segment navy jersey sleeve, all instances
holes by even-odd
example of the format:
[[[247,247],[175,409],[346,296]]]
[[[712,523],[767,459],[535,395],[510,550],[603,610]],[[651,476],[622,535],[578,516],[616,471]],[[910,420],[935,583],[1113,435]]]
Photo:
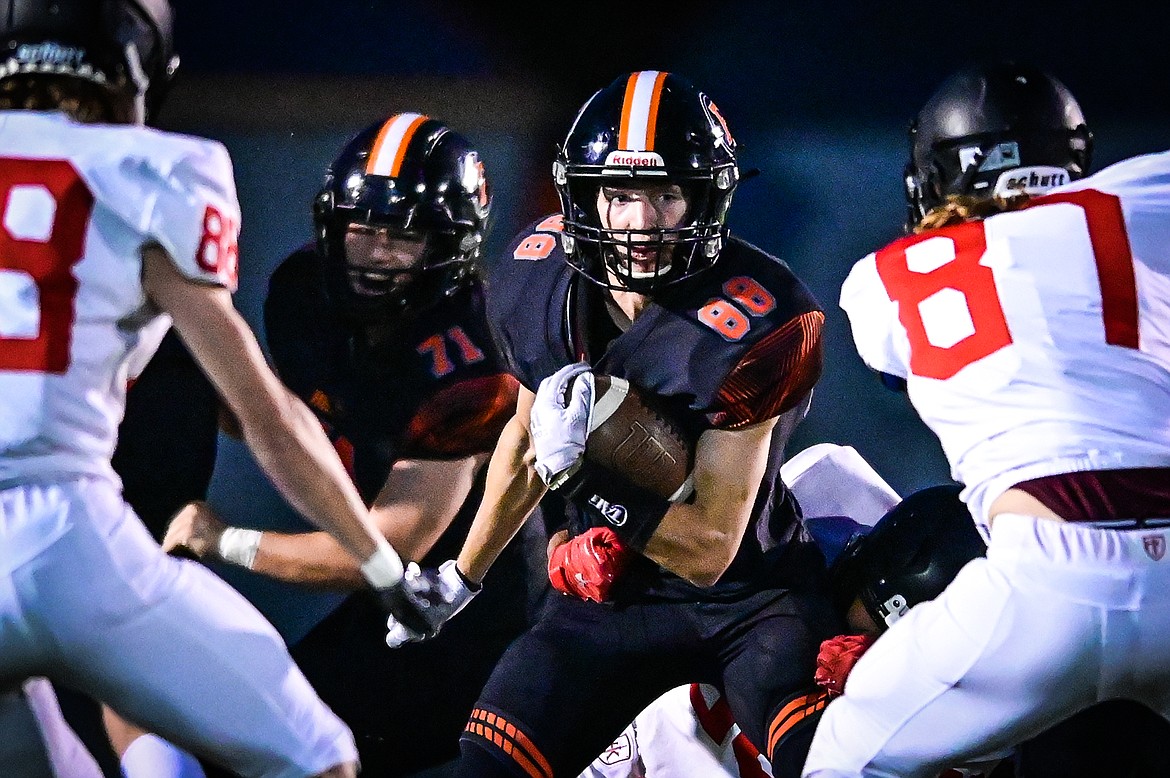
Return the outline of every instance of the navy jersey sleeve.
[[[505,425],[514,416],[519,385],[515,378],[505,373],[467,379],[447,387],[426,398],[411,419],[405,432],[402,450],[404,455],[435,457],[463,457],[492,451]]]
[[[565,261],[559,236],[563,221],[558,213],[534,222],[518,234],[501,255],[486,264],[484,288],[487,302],[487,314],[493,338],[508,371],[533,392],[541,380],[576,358],[565,336],[566,294],[574,274]]]
[[[751,346],[727,376],[718,390],[713,418],[719,427],[731,429],[749,425],[777,416],[796,406],[812,389],[820,378],[823,366],[822,333],[825,315],[819,311],[808,311],[792,318]]]

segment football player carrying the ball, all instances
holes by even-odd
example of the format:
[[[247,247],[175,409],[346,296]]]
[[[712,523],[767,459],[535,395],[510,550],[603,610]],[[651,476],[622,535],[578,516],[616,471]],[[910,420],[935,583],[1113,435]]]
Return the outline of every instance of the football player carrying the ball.
[[[779,477],[785,441],[806,411],[822,366],[822,309],[785,263],[729,234],[724,221],[740,176],[733,136],[712,99],[677,74],[645,70],[624,75],[594,94],[577,115],[552,169],[563,210],[523,231],[487,273],[488,315],[509,368],[522,384],[517,413],[506,427],[489,465],[484,499],[455,564],[467,581],[479,581],[554,483],[567,530],[559,582],[570,595],[551,598],[535,625],[509,647],[484,688],[464,732],[458,776],[576,776],[654,699],[680,684],[703,681],[722,689],[737,723],[770,756],[783,738],[805,734],[799,724],[816,718],[805,696],[821,640],[842,630],[827,593],[823,557],[801,526],[795,501]],[[639,474],[600,467],[586,452],[594,395],[593,372],[624,379],[656,403],[694,443],[691,497],[671,497],[633,485]],[[622,559],[623,572],[598,576],[585,592],[575,588],[595,559],[604,564]],[[389,642],[427,638],[391,620]],[[430,610],[435,632],[454,609]],[[791,774],[799,765],[776,765],[776,775]],[[438,582],[436,570],[420,576]]]

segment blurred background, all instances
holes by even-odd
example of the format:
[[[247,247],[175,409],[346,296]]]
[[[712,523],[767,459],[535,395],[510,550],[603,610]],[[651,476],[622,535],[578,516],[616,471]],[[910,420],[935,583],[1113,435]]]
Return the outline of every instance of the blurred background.
[[[443,119],[480,146],[495,193],[489,256],[528,222],[557,208],[549,173],[556,146],[580,105],[597,89],[632,69],[670,70],[687,76],[715,99],[741,146],[741,168],[762,171],[738,190],[729,221],[732,231],[786,260],[819,297],[827,312],[827,359],[811,412],[793,442],[794,450],[820,441],[854,445],[901,494],[949,479],[936,439],[914,416],[903,396],[884,390],[857,357],[836,295],[851,263],[898,235],[905,214],[901,183],[908,121],[946,74],[978,59],[1013,57],[1046,67],[1077,95],[1095,137],[1096,170],[1127,156],[1170,148],[1170,9],[1150,3],[1040,2],[716,2],[555,3],[533,10],[454,0],[287,2],[268,0],[173,0],[182,66],[158,123],[165,128],[222,140],[233,157],[243,215],[241,286],[235,301],[251,325],[263,336],[261,307],[269,274],[279,261],[312,237],[309,206],[326,165],[354,132],[391,112],[418,111]],[[262,527],[302,526],[275,494],[240,443],[222,437],[210,501],[235,525]],[[233,568],[223,575],[249,595],[290,641],[298,638],[340,599],[329,594],[308,595]]]

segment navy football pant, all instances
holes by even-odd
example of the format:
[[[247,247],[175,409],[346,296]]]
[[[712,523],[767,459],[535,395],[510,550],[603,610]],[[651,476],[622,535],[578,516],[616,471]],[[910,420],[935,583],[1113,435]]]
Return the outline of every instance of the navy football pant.
[[[578,775],[653,700],[675,686],[695,681],[714,684],[722,690],[739,726],[761,751],[769,750],[769,737],[779,740],[773,721],[782,710],[803,706],[803,698],[810,693],[819,641],[839,632],[841,626],[826,599],[820,596],[777,589],[754,593],[729,602],[663,602],[620,605],[594,603],[566,596],[551,596],[536,624],[510,646],[488,680],[463,734],[457,776],[465,778],[495,775],[547,778]]]

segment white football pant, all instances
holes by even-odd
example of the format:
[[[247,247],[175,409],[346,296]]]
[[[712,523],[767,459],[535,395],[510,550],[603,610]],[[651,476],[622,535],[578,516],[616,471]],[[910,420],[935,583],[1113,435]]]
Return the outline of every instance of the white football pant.
[[[279,634],[245,598],[202,565],[165,555],[110,481],[81,478],[67,483],[22,485],[0,491],[0,689],[33,675],[57,679],[107,703],[129,720],[197,754],[216,761],[249,778],[303,778],[357,758],[350,730],[322,703],[292,661]]]
[[[1115,698],[1135,699],[1167,717],[1170,712],[1170,529],[1110,530],[1015,515],[999,515],[992,526],[987,558],[972,560],[936,600],[920,604],[892,626],[858,662],[846,684],[844,695],[829,704],[815,735],[803,774],[807,778],[831,776],[872,776],[906,778],[937,775],[940,770],[1033,737],[1059,721],[1099,701]]]

